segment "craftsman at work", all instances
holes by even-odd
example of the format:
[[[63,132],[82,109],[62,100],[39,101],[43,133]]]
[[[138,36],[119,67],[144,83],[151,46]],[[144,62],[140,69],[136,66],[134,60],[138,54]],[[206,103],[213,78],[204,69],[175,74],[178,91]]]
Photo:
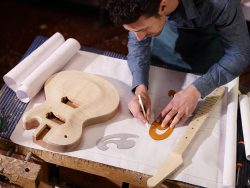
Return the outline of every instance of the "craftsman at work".
[[[43,89],[32,99],[25,110],[22,118],[18,122],[10,138],[14,143],[48,153],[48,159],[45,160],[60,165],[64,164],[68,167],[72,167],[71,162],[78,169],[106,177],[106,175],[135,185],[146,187],[150,177],[154,176],[151,180],[151,186],[160,182],[165,178],[165,174],[170,179],[205,187],[218,187],[222,186],[222,175],[226,174],[223,167],[233,165],[229,172],[235,171],[235,162],[223,165],[224,159],[235,155],[223,152],[229,144],[222,142],[225,137],[222,133],[231,132],[227,129],[234,126],[234,120],[228,120],[227,117],[235,117],[234,109],[227,107],[238,103],[234,99],[235,93],[231,91],[238,90],[237,79],[226,86],[228,91],[214,108],[201,104],[200,110],[204,107],[212,113],[199,113],[198,109],[194,114],[198,114],[198,118],[202,118],[205,122],[202,126],[198,123],[190,124],[184,124],[176,127],[168,138],[158,141],[152,139],[149,135],[149,131],[140,121],[132,117],[126,105],[134,95],[130,91],[132,77],[126,60],[115,58],[79,50],[69,61],[63,71],[57,74],[46,82],[45,87],[45,94]],[[29,124],[24,125],[22,120],[28,120],[29,112],[40,108],[50,101],[47,96],[48,86],[53,88],[53,81],[59,75],[74,71],[79,71],[83,74],[88,73],[100,76],[111,83],[117,90],[120,96],[119,111],[113,118],[100,124],[85,126],[82,120],[77,121],[77,125],[83,128],[80,144],[70,151],[65,147],[61,151],[67,151],[63,153],[51,151],[52,148],[48,145],[50,151],[44,149],[38,141],[42,141],[50,144],[47,139],[52,132],[62,127],[68,128],[72,127],[68,120],[78,119],[75,115],[67,120],[67,117],[80,110],[79,103],[71,95],[66,93],[56,99],[57,103],[40,115],[35,115],[35,119],[41,123],[36,130],[25,130],[22,128]],[[153,108],[152,116],[157,116],[164,105],[172,99],[168,94],[171,90],[177,91],[186,87],[199,77],[197,75],[175,71],[154,66],[151,66],[149,83],[152,83],[149,91]],[[177,169],[171,168],[172,173],[168,176],[165,170],[170,168],[164,168],[163,179],[159,175],[161,168],[178,144],[183,138],[189,147],[183,155],[183,159],[184,163]],[[42,128],[45,122],[48,126],[46,129],[52,127],[43,138],[43,134],[34,141],[34,133],[38,133],[40,128]],[[67,84],[63,84],[67,92],[71,92],[82,85],[71,81]],[[60,136],[57,141],[63,143],[62,141],[69,141],[68,138],[75,138],[67,133],[65,138],[63,133],[57,132]],[[70,166],[63,161],[54,162],[53,159],[69,157]],[[180,157],[186,147],[177,153]],[[229,179],[234,180],[234,176],[227,176]],[[196,123],[196,115],[191,119]],[[98,171],[99,164],[103,172]],[[53,90],[54,93],[62,90]],[[68,113],[62,113],[66,109]],[[87,168],[85,162],[90,165]],[[205,101],[210,98],[206,96]],[[170,163],[178,165],[181,163]],[[6,121],[6,128],[9,122]],[[227,99],[227,95],[232,96]],[[5,106],[5,102],[0,104]],[[76,163],[76,159],[81,161]],[[65,124],[61,123],[65,120]],[[69,127],[65,127],[66,123]],[[76,133],[79,135],[80,131]],[[72,91],[68,90],[69,87]]]
[[[9,24],[10,19],[6,19],[5,26],[11,25],[7,33],[16,31],[13,35],[1,36],[8,39],[0,49],[9,46],[5,52],[10,58],[0,58],[0,61],[8,63],[8,68],[1,69],[4,84],[0,91],[0,188],[2,179],[25,188],[45,187],[144,188],[204,187],[209,188],[239,188],[249,186],[250,156],[250,92],[246,95],[250,85],[250,78],[246,79],[247,85],[242,82],[246,75],[249,76],[250,66],[243,68],[249,62],[241,63],[240,58],[250,59],[241,54],[243,48],[247,54],[249,40],[246,36],[244,25],[233,25],[239,20],[241,11],[235,10],[238,0],[110,0],[104,1],[101,7],[92,8],[75,0],[59,10],[64,1],[55,1],[55,10],[51,7],[54,1],[36,1],[15,3],[11,0],[3,4],[10,7],[7,11],[13,16],[11,8],[18,18],[12,20],[14,24]],[[178,113],[173,115],[166,124],[166,107],[180,101],[185,109],[187,103],[196,100],[196,95],[187,93],[187,97],[180,97],[186,91],[196,87],[201,90],[194,112],[185,112],[179,122],[175,124]],[[111,22],[99,25],[99,8],[105,7],[110,8],[111,17],[118,18],[120,13],[124,11],[122,18],[138,13],[138,19],[117,27]],[[198,80],[207,78],[206,75],[212,75],[213,83],[217,82],[215,71],[218,75],[220,84],[211,84],[207,81],[199,86]],[[145,13],[144,8],[157,12],[159,16],[139,16]],[[145,39],[136,40],[137,34],[146,34]],[[224,33],[224,27],[230,27],[230,37]],[[227,78],[226,70],[233,73],[236,77]],[[27,4],[32,9],[23,9],[19,11],[20,6]],[[37,19],[40,11],[46,13],[41,15],[41,20]],[[25,12],[24,20],[17,19]],[[20,57],[11,57],[15,54],[16,49]],[[34,11],[34,16],[28,16],[30,11]],[[134,108],[140,115],[132,114]],[[66,9],[70,13],[62,17]],[[45,17],[50,9],[52,13]],[[110,16],[105,11],[106,19]],[[146,28],[138,27],[146,24]],[[242,36],[246,41],[240,41]],[[243,74],[236,76],[243,70]],[[138,66],[135,60],[140,61]],[[120,3],[124,4],[119,8]]]
[[[159,59],[168,65],[168,67],[184,71],[203,74],[190,85],[176,93],[173,98],[162,110],[156,121],[165,128],[171,119],[173,120],[170,126],[173,127],[179,123],[184,122],[193,112],[198,102],[199,98],[207,96],[211,92],[218,87],[229,82],[238,76],[250,62],[250,42],[244,17],[238,0],[132,0],[109,0],[107,8],[114,23],[122,26],[129,31],[128,44],[129,53],[127,57],[129,66],[133,76],[132,87],[135,95],[128,105],[130,110],[133,115],[144,123],[150,120],[151,112],[151,104],[150,97],[147,90],[148,86],[149,68],[151,55]],[[138,95],[141,95],[146,112],[146,119],[142,114],[140,106],[138,102]]]

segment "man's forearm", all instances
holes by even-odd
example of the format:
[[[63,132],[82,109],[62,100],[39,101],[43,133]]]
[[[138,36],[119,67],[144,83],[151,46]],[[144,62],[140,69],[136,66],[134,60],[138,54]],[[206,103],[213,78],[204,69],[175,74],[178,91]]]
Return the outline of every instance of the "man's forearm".
[[[235,78],[240,75],[240,74],[244,69],[245,67],[249,65],[249,61],[247,61],[249,55],[248,54],[244,54],[237,56],[237,53],[236,53],[232,51],[228,51],[222,58],[219,62],[211,67],[208,72],[196,80],[194,82],[195,87],[200,91],[202,97],[205,97],[215,89],[220,86],[225,84],[229,82]],[[231,54],[235,54],[234,56]]]
[[[151,52],[150,46],[151,38],[148,38],[138,42],[133,32],[129,33],[128,43],[128,47],[129,53],[127,57],[128,64],[133,77],[132,85],[132,89],[134,92],[134,90],[138,85],[143,84],[147,87],[148,87],[148,77],[150,65],[150,59],[151,55],[150,50]]]

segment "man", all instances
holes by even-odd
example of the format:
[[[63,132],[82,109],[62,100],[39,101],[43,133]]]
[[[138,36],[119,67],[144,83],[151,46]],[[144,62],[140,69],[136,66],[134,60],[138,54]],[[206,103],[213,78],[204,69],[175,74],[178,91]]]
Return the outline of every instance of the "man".
[[[127,57],[128,63],[133,76],[132,90],[136,94],[128,105],[132,115],[145,123],[150,119],[151,106],[150,99],[147,91],[148,83],[148,77],[151,55],[155,56],[169,65],[188,72],[204,73],[199,78],[186,88],[176,93],[170,102],[162,111],[157,120],[165,128],[172,118],[171,127],[186,120],[189,115],[193,113],[200,97],[204,97],[218,87],[229,82],[240,74],[250,61],[250,42],[246,25],[241,9],[239,0],[108,0],[108,10],[113,21],[117,24],[122,26],[129,31],[128,46],[129,53]],[[141,107],[138,101],[138,95],[141,95],[146,113],[146,117],[144,117],[141,111]]]

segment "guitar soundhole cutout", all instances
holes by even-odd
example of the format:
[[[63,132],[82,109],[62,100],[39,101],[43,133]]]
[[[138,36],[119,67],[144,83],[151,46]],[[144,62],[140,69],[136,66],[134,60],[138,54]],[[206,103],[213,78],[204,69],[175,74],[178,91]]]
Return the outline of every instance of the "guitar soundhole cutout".
[[[61,102],[73,108],[77,108],[80,106],[67,98],[69,97],[65,96],[67,97],[62,97]]]
[[[55,116],[53,112],[50,112],[46,114],[46,118],[49,119],[54,122],[60,125],[65,123],[65,121],[60,118],[56,116]]]

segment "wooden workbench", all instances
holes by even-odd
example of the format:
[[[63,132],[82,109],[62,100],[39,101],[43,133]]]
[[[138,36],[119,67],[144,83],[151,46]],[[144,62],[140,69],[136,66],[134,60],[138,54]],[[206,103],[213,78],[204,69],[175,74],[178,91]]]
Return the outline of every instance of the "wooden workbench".
[[[15,147],[16,152],[22,155],[26,155],[30,152],[32,152],[33,156],[48,163],[56,165],[62,167],[66,167],[74,170],[88,173],[107,178],[113,182],[115,182],[121,186],[123,181],[137,187],[146,187],[146,181],[150,176],[140,173],[129,170],[119,168],[95,162],[74,157],[64,155],[59,153],[55,153],[50,151],[45,151],[26,147],[15,144],[7,140],[0,139],[0,148],[6,150],[10,147]],[[172,187],[194,188],[195,186],[184,183],[167,180],[163,184]]]
[[[10,91],[6,91],[9,89],[5,86],[0,90],[0,95],[2,102],[0,108],[2,111],[4,108],[6,118],[8,121],[6,125],[8,128],[4,137],[0,133],[0,148],[7,150],[10,146],[14,146],[16,152],[22,155],[27,155],[28,152],[32,152],[33,156],[40,160],[44,161],[47,163],[69,168],[74,170],[88,173],[107,178],[115,182],[126,182],[133,185],[141,187],[146,187],[146,182],[149,176],[144,174],[111,166],[95,162],[74,157],[66,156],[62,154],[30,148],[18,145],[16,145],[9,140],[11,134],[22,115],[23,111],[25,110],[26,106],[15,98],[15,94]],[[28,50],[25,54],[24,57],[28,55],[46,40],[46,38],[39,36],[33,42]],[[91,51],[91,49],[86,48],[82,49],[89,51],[114,57],[116,58],[125,59],[125,55],[107,53],[98,51]],[[175,186],[180,187],[194,187],[194,186],[176,182],[170,181],[163,182],[171,187]],[[8,107],[11,106],[11,109]]]

